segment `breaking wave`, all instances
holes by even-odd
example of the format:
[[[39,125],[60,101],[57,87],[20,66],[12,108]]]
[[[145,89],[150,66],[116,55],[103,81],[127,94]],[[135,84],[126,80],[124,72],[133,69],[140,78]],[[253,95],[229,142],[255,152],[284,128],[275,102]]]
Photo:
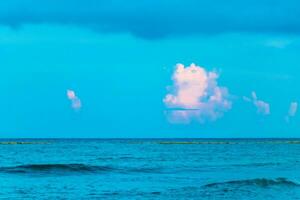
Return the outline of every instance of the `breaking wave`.
[[[105,172],[114,170],[113,168],[106,166],[94,166],[82,164],[30,164],[28,165],[22,165],[10,167],[4,167],[0,168],[0,172],[5,173],[48,173],[55,172],[66,173],[70,172],[85,173],[91,172],[89,173],[98,172]]]
[[[285,178],[268,179],[264,178],[258,178],[256,179],[252,179],[238,180],[222,182],[215,183],[211,183],[203,186],[203,187],[208,188],[214,187],[231,186],[256,186],[260,187],[279,186],[290,186],[288,187],[300,186],[300,184],[296,182],[294,182]]]
[[[0,173],[24,174],[66,174],[75,173],[79,174],[92,173],[107,173],[111,172],[116,173],[160,173],[161,168],[142,167],[128,168],[122,167],[116,168],[118,167],[91,165],[82,164],[78,164],[74,163],[76,164],[35,164],[21,165],[9,167],[1,167],[0,169]]]

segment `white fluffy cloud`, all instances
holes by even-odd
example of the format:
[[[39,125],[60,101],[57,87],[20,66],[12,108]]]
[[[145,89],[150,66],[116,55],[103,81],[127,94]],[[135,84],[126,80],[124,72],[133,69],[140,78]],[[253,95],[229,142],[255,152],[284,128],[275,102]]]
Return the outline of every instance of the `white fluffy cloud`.
[[[188,123],[193,120],[204,122],[208,120],[214,120],[218,118],[223,115],[223,113],[231,108],[231,102],[228,98],[229,96],[227,88],[218,86],[217,80],[218,78],[218,74],[212,70],[211,72],[207,71],[202,67],[192,64],[186,68],[183,64],[177,64],[172,78],[173,82],[170,93],[167,94],[163,100],[165,104],[170,110],[167,111],[168,118],[170,122],[179,123]]]
[[[257,113],[260,114],[265,115],[269,115],[270,113],[270,107],[269,103],[266,102],[258,99],[256,93],[254,91],[251,93],[251,97],[253,98],[243,97],[243,98],[245,101],[253,103],[256,107],[257,109]]]
[[[68,98],[71,102],[71,107],[76,110],[79,110],[81,107],[82,106],[81,101],[76,95],[75,91],[71,90],[67,90],[67,96]]]

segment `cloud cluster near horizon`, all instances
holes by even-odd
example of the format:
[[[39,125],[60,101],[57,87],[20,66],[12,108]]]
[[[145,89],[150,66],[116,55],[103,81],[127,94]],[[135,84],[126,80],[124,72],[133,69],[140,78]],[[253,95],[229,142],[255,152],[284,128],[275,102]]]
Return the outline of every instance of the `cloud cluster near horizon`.
[[[242,32],[277,33],[300,34],[300,14],[298,10],[299,2],[295,0],[277,1],[268,0],[254,1],[248,0],[244,1],[236,0],[228,1],[218,0],[211,1],[179,0],[171,1],[165,0],[143,1],[136,1],[130,4],[126,1],[116,0],[112,1],[96,0],[84,1],[86,0],[78,0],[74,1],[68,0],[63,1],[55,0],[10,0],[10,1],[0,1],[0,24],[7,26],[16,27],[26,24],[47,24],[70,25],[84,27],[97,31],[104,32],[127,32],[142,38],[150,39],[170,36],[204,34],[210,34],[228,32]]]
[[[71,107],[75,110],[79,110],[82,106],[81,101],[77,96],[74,90],[67,90],[67,96],[68,98],[71,102]]]
[[[170,122],[179,123],[188,123],[194,120],[201,122],[204,122],[208,120],[215,120],[223,115],[223,113],[231,108],[231,101],[229,100],[229,96],[227,88],[218,86],[217,80],[219,75],[213,71],[207,71],[202,67],[192,64],[186,67],[182,64],[177,64],[172,78],[173,82],[173,85],[170,89],[170,93],[166,95],[163,100],[165,104],[170,110],[167,111],[168,118]]]
[[[168,87],[169,93],[164,97],[163,101],[168,109],[166,112],[168,120],[173,123],[189,123],[192,121],[197,121],[202,123],[208,121],[213,121],[224,115],[222,114],[231,109],[232,104],[227,88],[219,86],[217,80],[219,76],[215,71],[207,71],[205,68],[192,64],[186,67],[182,64],[177,64],[174,72],[172,76],[173,83],[172,87]],[[243,100],[252,104],[257,108],[257,114],[265,116],[270,115],[270,104],[258,98],[256,92],[253,91],[250,98],[245,96],[242,97]],[[295,116],[298,104],[292,101],[287,118]]]

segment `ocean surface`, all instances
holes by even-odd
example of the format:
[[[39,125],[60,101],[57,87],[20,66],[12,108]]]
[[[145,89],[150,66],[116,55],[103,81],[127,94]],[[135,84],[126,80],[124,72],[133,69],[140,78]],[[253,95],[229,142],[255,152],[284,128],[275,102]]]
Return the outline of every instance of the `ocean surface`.
[[[282,199],[286,200],[293,199],[300,199],[300,139],[174,139],[30,139],[1,139],[0,144],[0,199],[205,199],[226,199],[230,200],[253,199]]]

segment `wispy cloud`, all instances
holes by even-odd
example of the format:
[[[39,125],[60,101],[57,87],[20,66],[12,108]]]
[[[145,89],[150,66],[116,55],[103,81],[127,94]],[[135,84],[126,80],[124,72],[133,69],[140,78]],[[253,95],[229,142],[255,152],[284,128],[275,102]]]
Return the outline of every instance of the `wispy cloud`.
[[[173,85],[169,94],[167,94],[163,100],[165,104],[170,110],[167,111],[168,118],[170,122],[179,123],[188,123],[194,120],[201,122],[204,122],[208,120],[215,120],[223,115],[223,113],[231,108],[231,102],[228,98],[229,96],[227,88],[223,87],[219,87],[217,82],[218,76],[217,72],[211,71],[212,72],[207,71],[202,67],[192,64],[186,68],[183,64],[177,64],[172,78],[173,80]]]
[[[265,102],[266,101],[260,100],[258,99],[257,96],[256,92],[253,91],[251,94],[251,98],[247,97],[244,96],[243,99],[244,100],[248,102],[254,103],[252,104],[255,105],[257,109],[257,113],[260,114],[265,115],[269,115],[270,113],[270,107],[269,103]]]
[[[291,40],[283,39],[272,39],[274,40],[270,40],[266,41],[265,45],[269,47],[280,49],[284,49],[285,48],[293,42]]]
[[[285,118],[286,122],[289,122],[290,120],[290,118],[294,117],[296,115],[298,107],[298,103],[296,102],[291,102],[290,105],[288,112],[288,113]]]
[[[81,101],[77,96],[74,90],[67,90],[67,96],[68,98],[71,102],[71,107],[75,110],[79,110],[82,106]]]

